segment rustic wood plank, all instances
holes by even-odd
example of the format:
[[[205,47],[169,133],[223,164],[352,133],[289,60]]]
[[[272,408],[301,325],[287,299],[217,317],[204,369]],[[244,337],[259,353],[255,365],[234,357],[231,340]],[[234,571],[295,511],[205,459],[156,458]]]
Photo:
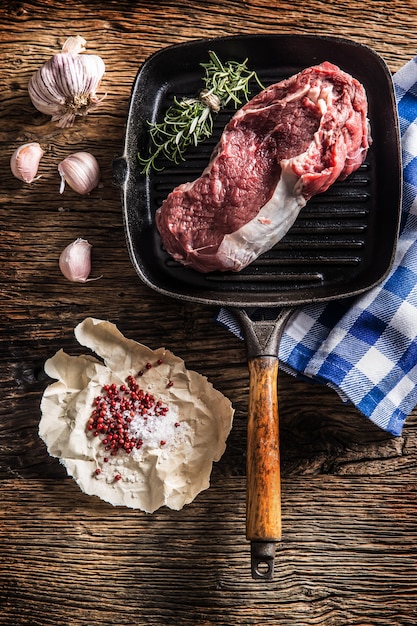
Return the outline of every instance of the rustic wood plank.
[[[283,505],[284,538],[278,550],[275,579],[265,586],[251,580],[247,567],[247,545],[239,522],[244,517],[245,487],[243,479],[222,479],[217,481],[190,506],[179,512],[163,510],[151,516],[133,511],[114,508],[96,499],[83,496],[71,480],[32,481],[29,486],[18,480],[8,481],[0,512],[0,536],[3,546],[3,562],[9,566],[9,575],[2,588],[12,601],[5,602],[0,621],[16,615],[15,609],[33,605],[30,623],[47,625],[66,621],[79,625],[95,623],[132,623],[135,616],[150,624],[240,623],[257,624],[261,618],[268,624],[281,623],[289,626],[297,615],[298,623],[361,624],[410,624],[417,609],[415,580],[416,552],[408,543],[416,536],[415,509],[417,495],[415,486],[399,478],[384,486],[378,478],[357,480],[328,477],[324,483],[320,478],[283,480]],[[42,501],[42,508],[33,509],[33,501]],[[16,507],[16,490],[20,499]]]

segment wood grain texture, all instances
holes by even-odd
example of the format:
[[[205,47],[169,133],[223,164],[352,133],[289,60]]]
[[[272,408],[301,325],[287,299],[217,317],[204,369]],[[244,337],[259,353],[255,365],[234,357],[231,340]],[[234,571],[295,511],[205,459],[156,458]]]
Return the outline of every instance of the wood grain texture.
[[[247,494],[246,535],[249,540],[272,541],[280,541],[282,529],[281,520],[280,457],[277,386],[278,382],[278,361],[275,357],[265,356],[249,360],[248,365],[250,381],[248,406],[247,451]]]
[[[152,53],[168,45],[198,38],[243,33],[295,33],[340,35],[370,46],[383,56],[393,72],[416,54],[417,6],[413,0],[331,1],[306,0],[302,3],[270,0],[224,1],[165,0],[139,1],[0,0],[0,286],[2,315],[0,321],[0,624],[10,626],[205,625],[356,626],[414,626],[417,620],[417,411],[412,412],[400,438],[391,437],[368,422],[352,407],[344,405],[333,391],[279,374],[283,541],[279,545],[273,582],[260,584],[250,578],[249,547],[245,537],[246,431],[249,381],[244,343],[213,323],[214,309],[163,298],[140,283],[131,264],[125,243],[119,191],[112,181],[112,159],[122,152],[131,85],[142,62]],[[81,493],[56,459],[50,458],[38,436],[39,402],[48,381],[43,370],[44,361],[61,347],[73,355],[83,351],[73,337],[74,326],[88,315],[110,319],[126,335],[154,348],[166,346],[206,377],[232,401],[237,413],[225,455],[214,467],[211,487],[179,513],[164,508],[152,515],[116,508]],[[107,68],[102,87],[107,94],[99,108],[70,129],[59,129],[32,106],[26,89],[29,78],[69,36],[78,33],[87,38],[89,51],[102,55]],[[84,199],[68,189],[60,196],[57,163],[69,153],[80,150],[93,151],[101,166],[102,186]],[[93,244],[93,275],[104,274],[99,281],[82,285],[66,282],[58,270],[58,256],[65,245],[81,235]],[[16,147],[25,141],[39,141],[46,152],[39,171],[43,178],[28,187],[9,174],[9,158]]]

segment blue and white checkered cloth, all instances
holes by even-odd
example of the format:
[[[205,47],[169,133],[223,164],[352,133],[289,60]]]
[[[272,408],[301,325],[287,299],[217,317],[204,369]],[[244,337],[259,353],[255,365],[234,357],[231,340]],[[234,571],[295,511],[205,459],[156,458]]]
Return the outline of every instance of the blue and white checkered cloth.
[[[393,268],[383,283],[353,301],[341,301],[304,307],[290,319],[284,330],[279,349],[280,366],[285,370],[325,384],[336,390],[344,402],[352,402],[359,411],[380,427],[396,436],[400,435],[406,418],[417,404],[417,58],[408,63],[393,76],[398,106],[402,146],[403,168],[403,193],[401,230]],[[235,319],[227,310],[221,309],[216,320],[239,335],[239,328]]]

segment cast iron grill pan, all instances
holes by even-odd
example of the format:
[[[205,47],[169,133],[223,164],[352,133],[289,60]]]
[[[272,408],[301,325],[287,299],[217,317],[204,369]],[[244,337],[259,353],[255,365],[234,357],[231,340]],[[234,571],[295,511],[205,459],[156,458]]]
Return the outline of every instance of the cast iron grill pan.
[[[184,300],[228,307],[240,321],[245,335],[250,377],[248,425],[246,537],[251,543],[251,571],[254,578],[269,580],[273,577],[275,544],[281,537],[281,509],[277,385],[279,340],[286,321],[298,305],[355,296],[375,286],[387,275],[392,264],[398,235],[401,195],[401,162],[395,100],[390,73],[382,59],[367,47],[340,38],[284,35],[250,35],[194,41],[169,47],[151,56],[140,69],[133,86],[127,124],[124,155],[114,161],[114,177],[121,188],[127,243],[133,265],[143,282],[159,293]],[[367,92],[373,142],[363,166],[344,181],[335,183],[326,193],[316,196],[309,201],[288,233],[276,246],[240,272],[202,274],[178,264],[164,250],[154,224],[155,212],[173,187],[200,176],[226,123],[235,111],[227,108],[217,115],[212,139],[190,151],[185,162],[176,166],[160,161],[163,171],[142,175],[137,157],[138,152],[145,153],[149,147],[148,121],[160,121],[175,96],[193,96],[201,89],[202,63],[207,61],[209,50],[214,50],[222,61],[248,59],[248,66],[256,71],[265,86],[326,60],[334,63],[362,82]],[[254,85],[253,95],[260,89]]]

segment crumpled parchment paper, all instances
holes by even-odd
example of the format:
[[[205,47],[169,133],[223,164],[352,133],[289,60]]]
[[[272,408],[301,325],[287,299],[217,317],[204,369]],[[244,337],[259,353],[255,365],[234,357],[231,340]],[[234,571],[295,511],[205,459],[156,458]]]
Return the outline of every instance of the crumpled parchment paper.
[[[45,443],[50,455],[58,458],[85,493],[97,496],[114,505],[140,509],[150,513],[164,505],[176,510],[191,502],[199,492],[208,488],[213,461],[218,461],[223,454],[232,424],[234,410],[229,400],[212,386],[204,376],[186,369],[184,361],[164,348],[154,350],[127,338],[110,322],[88,317],[75,328],[75,336],[80,344],[91,349],[102,361],[90,355],[71,356],[60,350],[44,364],[46,373],[57,381],[47,387],[42,397],[39,435]],[[129,375],[133,375],[141,388],[160,400],[169,407],[169,413],[163,418],[165,422],[156,426],[157,433],[145,433],[142,448],[133,454],[120,449],[115,456],[109,456],[102,442],[103,436],[94,436],[86,428],[94,407],[94,399],[101,394],[104,384],[124,384]],[[160,445],[161,432],[165,438],[164,445]],[[146,363],[155,365],[147,370]],[[144,374],[137,378],[138,371]]]

